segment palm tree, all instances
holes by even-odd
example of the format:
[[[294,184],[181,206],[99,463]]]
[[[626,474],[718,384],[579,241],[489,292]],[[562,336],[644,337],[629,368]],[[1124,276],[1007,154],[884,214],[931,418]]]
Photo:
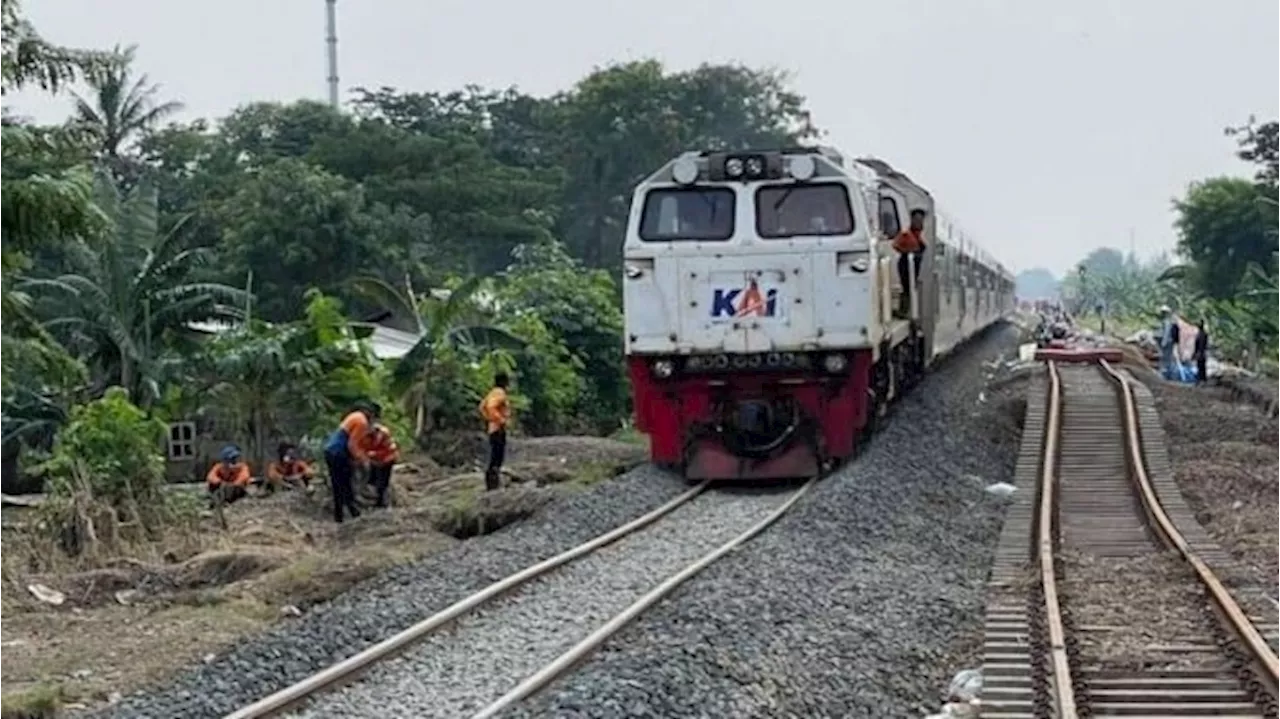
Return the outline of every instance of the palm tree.
[[[107,70],[90,78],[90,85],[94,92],[93,102],[73,93],[76,99],[73,123],[91,134],[97,140],[102,159],[112,163],[118,163],[122,150],[139,134],[153,127],[166,118],[181,110],[184,105],[175,101],[157,103],[158,85],[150,84],[145,73],[134,82],[130,71],[137,46],[131,46],[122,50],[117,46],[114,50],[116,59]]]
[[[185,246],[184,219],[163,235],[158,231],[156,190],[146,183],[123,194],[106,178],[99,178],[97,203],[114,228],[100,241],[78,238],[67,243],[67,272],[57,277],[25,280],[18,288],[44,300],[45,326],[85,360],[103,382],[121,384],[143,405],[160,396],[154,372],[159,354],[152,346],[168,332],[182,332],[191,321],[237,317],[248,295],[244,291],[221,284],[189,281],[194,271],[208,262],[213,248]]]
[[[413,322],[419,339],[406,355],[399,359],[392,372],[390,389],[393,394],[399,396],[407,413],[415,418],[415,438],[421,438],[430,428],[431,411],[436,405],[437,383],[443,380],[439,358],[449,350],[472,353],[495,349],[518,350],[524,347],[524,341],[504,330],[484,323],[475,309],[473,300],[482,283],[480,278],[472,277],[450,291],[431,292],[426,296],[417,296],[408,280],[403,291],[381,279],[373,277],[361,277],[353,281],[352,286],[356,293],[379,305],[398,317],[408,318]]]

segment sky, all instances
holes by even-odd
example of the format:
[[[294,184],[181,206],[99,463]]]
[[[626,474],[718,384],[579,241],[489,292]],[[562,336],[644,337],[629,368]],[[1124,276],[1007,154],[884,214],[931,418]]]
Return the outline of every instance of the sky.
[[[1059,275],[1097,246],[1109,245],[1147,257],[1174,248],[1172,201],[1194,180],[1222,174],[1250,175],[1222,128],[1280,114],[1280,4],[1273,0],[884,0],[810,0],[802,5],[756,0],[561,0],[486,2],[458,0],[338,0],[338,45],[341,88],[390,86],[407,91],[448,90],[471,84],[551,95],[610,62],[656,57],[674,70],[723,61],[788,70],[829,143],[847,154],[880,156],[930,190],[941,209],[991,253],[1015,271],[1043,265]],[[181,118],[221,117],[243,102],[326,98],[324,0],[112,0],[24,0],[25,13],[45,38],[60,44],[93,48],[138,44],[137,67],[188,108]],[[70,99],[27,92],[5,98],[16,112],[57,123],[69,113]]]

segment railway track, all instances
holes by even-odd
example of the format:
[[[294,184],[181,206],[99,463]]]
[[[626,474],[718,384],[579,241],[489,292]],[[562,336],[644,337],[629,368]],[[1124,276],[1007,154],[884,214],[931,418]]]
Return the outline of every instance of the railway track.
[[[1123,716],[1128,717],[1276,717],[1276,605],[1202,529],[1176,487],[1152,399],[1146,388],[1105,362],[1064,366],[1049,361],[1047,374],[1030,392],[1016,475],[1020,492],[1006,519],[989,584],[983,670],[982,716],[991,718]]]
[[[640,518],[585,543],[503,579],[391,637],[290,686],[227,715],[226,719],[255,719],[276,716],[471,716],[475,719],[489,718],[531,696],[570,670],[624,626],[692,576],[759,533],[783,515],[816,483],[816,477],[780,499],[777,494],[709,493],[704,482]],[[598,601],[581,604],[581,587],[591,585]]]

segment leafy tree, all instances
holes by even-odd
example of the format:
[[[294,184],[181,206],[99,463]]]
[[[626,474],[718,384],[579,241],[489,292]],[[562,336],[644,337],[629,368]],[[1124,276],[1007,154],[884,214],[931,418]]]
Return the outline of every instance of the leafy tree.
[[[571,399],[572,412],[598,430],[611,431],[617,428],[617,420],[626,412],[627,388],[623,367],[623,316],[616,300],[617,289],[610,273],[602,270],[589,270],[573,259],[558,245],[521,248],[517,261],[507,272],[499,293],[503,314],[513,316],[511,328],[522,337],[539,334],[536,325],[520,331],[523,316],[531,317],[550,330],[552,342],[533,343],[520,358],[521,378],[530,374],[527,369],[534,368],[547,375],[548,386],[555,386],[555,376],[565,363],[583,374],[581,387]],[[549,408],[541,418],[544,430],[556,428]]]
[[[30,22],[22,18],[20,0],[2,0],[0,6],[0,92],[6,93],[11,90],[19,90],[33,84],[47,92],[57,92],[67,85],[103,70],[112,60],[108,53],[68,48],[50,43],[42,38]]]
[[[1280,124],[1275,120],[1259,124],[1252,115],[1244,126],[1226,129],[1226,134],[1237,138],[1239,146],[1237,157],[1258,167],[1255,178],[1258,183],[1266,187],[1275,188],[1280,182]]]
[[[365,214],[365,196],[361,186],[291,157],[274,162],[247,176],[237,192],[218,208],[218,220],[223,232],[221,280],[243,285],[252,271],[252,288],[259,299],[255,312],[268,321],[287,321],[302,313],[306,288],[315,287],[328,294],[338,291],[346,280],[360,271],[387,266],[392,255],[381,238],[372,232]]]
[[[1176,227],[1179,233],[1178,250],[1194,265],[1196,282],[1210,298],[1225,299],[1234,297],[1250,265],[1274,269],[1273,253],[1276,249],[1277,216],[1273,206],[1264,201],[1267,197],[1257,186],[1247,180],[1222,177],[1193,183],[1184,199],[1174,202],[1177,213]],[[1270,200],[1275,200],[1274,190],[1270,190]]]
[[[156,96],[160,87],[149,82],[145,74],[134,81],[131,68],[137,46],[131,46],[122,50],[117,47],[115,51],[116,58],[105,71],[92,76],[89,81],[93,94],[92,101],[76,94],[74,125],[89,133],[97,142],[99,157],[115,170],[122,171],[127,168],[122,162],[122,152],[143,133],[182,109],[182,104],[175,101],[158,102]]]
[[[145,185],[123,194],[108,180],[98,182],[98,203],[112,224],[112,231],[102,239],[77,238],[67,244],[66,271],[56,277],[27,279],[20,288],[45,299],[46,325],[70,348],[88,361],[100,384],[120,384],[146,403],[161,395],[153,373],[159,343],[168,333],[183,332],[189,322],[233,315],[232,305],[244,305],[245,293],[221,284],[188,281],[194,270],[211,258],[211,248],[186,246],[180,224],[163,233],[158,231],[155,190]]]

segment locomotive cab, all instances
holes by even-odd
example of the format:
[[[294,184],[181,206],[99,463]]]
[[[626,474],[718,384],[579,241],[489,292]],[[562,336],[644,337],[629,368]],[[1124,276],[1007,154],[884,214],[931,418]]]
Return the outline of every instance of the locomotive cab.
[[[861,413],[882,303],[876,293],[874,187],[847,170],[839,154],[818,147],[792,150],[684,153],[639,185],[634,194],[624,249],[624,300],[628,362],[635,398],[638,428],[649,434],[654,461],[681,468],[689,479],[798,477],[815,474],[826,461],[850,456],[865,418]]]

